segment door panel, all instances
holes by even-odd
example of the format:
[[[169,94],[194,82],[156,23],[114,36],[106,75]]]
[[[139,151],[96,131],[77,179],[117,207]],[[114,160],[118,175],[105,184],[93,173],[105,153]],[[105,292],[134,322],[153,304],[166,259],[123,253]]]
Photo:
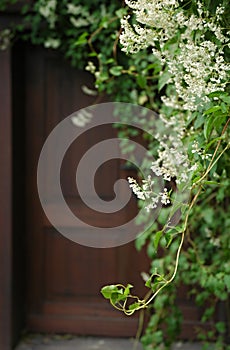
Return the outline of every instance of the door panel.
[[[128,336],[135,335],[139,316],[127,317],[115,310],[111,306],[100,294],[102,285],[121,282],[125,283],[130,282],[136,286],[135,292],[144,296],[143,284],[140,276],[140,272],[147,269],[148,261],[144,253],[137,253],[132,242],[121,247],[105,249],[99,249],[82,246],[67,239],[60,234],[52,226],[42,210],[38,197],[36,182],[37,163],[41,149],[45,140],[54,127],[63,119],[79,109],[94,103],[94,99],[83,94],[81,86],[91,84],[89,74],[74,70],[57,55],[37,48],[26,52],[26,87],[27,143],[27,245],[28,284],[27,288],[28,302],[27,321],[29,329],[37,331],[52,332],[69,332],[79,334],[96,334],[112,336]],[[110,124],[103,128],[95,128],[83,135],[71,145],[63,161],[61,176],[62,189],[66,200],[72,211],[78,215],[84,221],[100,227],[107,227],[119,225],[136,214],[136,203],[133,197],[127,207],[116,214],[98,214],[84,205],[81,200],[77,191],[75,177],[77,164],[86,150],[94,144],[107,138],[116,136],[115,130]],[[119,158],[104,164],[99,168],[95,178],[96,193],[104,200],[111,200],[114,196],[113,185],[117,179],[131,175],[122,169]],[[53,191],[53,201],[49,204],[56,212],[60,211],[60,220],[62,225],[67,225],[71,231],[71,223],[66,221],[61,212],[61,208],[55,201],[55,191]],[[49,175],[45,184],[52,191],[52,158],[47,169]],[[78,228],[79,234],[86,235],[93,234],[92,230],[87,229],[83,226]],[[90,192],[86,196],[94,196]]]
[[[40,204],[37,191],[37,164],[42,147],[48,135],[59,122],[72,113],[82,108],[94,104],[94,98],[83,94],[81,87],[92,83],[90,77],[87,73],[74,70],[55,53],[32,47],[27,50],[25,66],[26,74],[26,107],[27,143],[26,148],[27,170],[26,178],[27,218],[27,324],[28,330],[47,332],[68,332],[78,334],[117,336],[132,336],[136,333],[138,322],[138,314],[128,318],[115,310],[100,294],[101,287],[106,284],[117,283],[132,283],[135,287],[134,293],[143,296],[146,291],[140,276],[141,271],[148,271],[149,262],[144,252],[139,253],[135,250],[133,242],[117,248],[101,249],[82,246],[69,240],[56,231],[45,215]],[[134,196],[124,209],[114,214],[98,214],[84,205],[79,196],[75,178],[77,165],[82,156],[90,147],[100,141],[116,136],[115,131],[110,124],[105,127],[95,128],[84,134],[72,144],[64,158],[61,171],[61,179],[62,189],[67,203],[74,213],[89,224],[101,227],[108,227],[122,224],[134,216],[137,210]],[[127,172],[119,159],[104,163],[98,170],[95,177],[95,185],[98,196],[105,200],[111,200],[114,196],[113,185],[117,179],[135,175],[132,171]],[[193,302],[186,297],[187,289],[182,286],[178,292],[178,302],[184,316],[181,339],[195,339],[195,327],[200,325],[200,310],[194,306]],[[71,223],[63,216],[61,207],[55,200],[55,190],[52,183],[52,159],[50,159],[45,184],[53,196],[53,200],[49,204],[54,211],[59,214],[60,224],[67,225],[70,230],[75,223]],[[82,225],[78,228],[78,234],[91,236],[93,232]],[[87,196],[94,196],[90,191],[86,191]],[[120,187],[120,194],[124,191]]]

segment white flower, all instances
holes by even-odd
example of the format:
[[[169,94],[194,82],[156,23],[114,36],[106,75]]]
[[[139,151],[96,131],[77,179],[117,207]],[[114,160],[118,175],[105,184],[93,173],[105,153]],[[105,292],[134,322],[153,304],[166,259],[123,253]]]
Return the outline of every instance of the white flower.
[[[85,66],[85,70],[90,72],[90,73],[94,74],[96,70],[96,67],[92,61],[89,61],[86,67]]]
[[[79,5],[75,5],[71,3],[68,3],[67,6],[67,12],[72,15],[81,15],[82,11],[82,9],[83,7]]]
[[[40,0],[39,3],[39,13],[44,17],[45,17],[49,24],[52,29],[55,25],[56,19],[57,19],[56,12],[55,14],[57,4],[57,0]]]
[[[167,188],[164,188],[164,192],[161,192],[160,195],[160,199],[162,204],[166,205],[171,203],[170,198],[170,196],[168,192]]]
[[[59,47],[60,45],[60,41],[59,39],[49,38],[44,42],[44,47],[49,48],[53,48],[55,49]]]
[[[82,109],[71,117],[71,120],[74,125],[78,127],[83,127],[88,123],[91,121],[92,117],[93,116],[91,112],[87,111],[86,109]]]
[[[171,94],[167,97],[162,97],[162,101],[169,107],[180,110],[195,111],[197,106],[205,108],[209,100],[207,95],[216,90],[224,90],[226,86],[227,76],[230,70],[230,65],[224,61],[224,53],[218,42],[229,45],[229,37],[223,33],[223,30],[218,23],[219,17],[224,11],[223,7],[218,7],[217,13],[216,17],[211,17],[209,13],[203,9],[202,2],[197,1],[197,6],[198,16],[194,15],[188,16],[179,5],[178,1],[162,0],[138,0],[136,1],[126,0],[127,5],[133,9],[137,23],[132,25],[129,22],[131,16],[128,16],[121,21],[122,31],[120,39],[124,51],[134,53],[146,47],[151,47],[154,55],[161,61],[162,65],[166,65],[171,76],[168,84],[171,82],[175,87],[177,96]],[[216,39],[212,41],[205,39],[205,31],[211,31]],[[175,36],[179,31],[182,32],[175,43]],[[172,39],[174,44],[164,45]]]
[[[138,198],[144,200],[145,200],[145,196],[143,191],[139,185],[138,186],[137,182],[134,178],[130,177],[128,177],[128,179],[129,185],[132,190],[137,197]]]
[[[78,18],[76,19],[75,17],[71,16],[70,19],[71,24],[76,28],[85,27],[83,26],[88,26],[89,24],[88,20],[83,18]]]
[[[161,131],[156,133],[155,138],[160,143],[157,152],[157,159],[152,162],[151,169],[155,175],[166,181],[174,180],[177,185],[181,184],[190,186],[190,181],[193,172],[197,170],[198,166],[194,161],[199,157],[203,162],[213,156],[200,148],[197,141],[193,143],[191,153],[195,156],[192,165],[184,148],[186,137],[194,134],[193,126],[188,132],[185,122],[190,120],[194,112],[203,113],[210,105],[209,94],[216,91],[224,91],[229,80],[230,64],[226,62],[224,48],[230,45],[229,38],[230,32],[221,27],[220,20],[224,10],[221,6],[217,7],[216,15],[212,15],[204,9],[203,2],[199,0],[196,3],[198,12],[189,16],[183,6],[179,6],[179,1],[173,0],[126,0],[126,4],[133,10],[135,20],[129,15],[121,21],[122,32],[120,38],[123,50],[128,53],[134,53],[145,48],[150,47],[154,56],[162,66],[162,78],[166,77],[166,95],[162,97],[163,107],[158,118],[163,124]],[[148,182],[143,184],[142,188],[136,184],[132,183],[132,187],[138,196],[147,200],[146,210],[149,211],[157,207],[159,203],[170,204],[170,196],[166,189],[159,193],[155,193]]]

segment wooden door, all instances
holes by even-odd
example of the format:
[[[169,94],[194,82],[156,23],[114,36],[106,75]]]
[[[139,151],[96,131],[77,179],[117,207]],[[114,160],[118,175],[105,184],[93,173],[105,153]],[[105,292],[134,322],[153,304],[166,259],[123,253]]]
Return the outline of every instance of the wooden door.
[[[11,117],[12,113],[11,104],[11,76],[10,65],[11,59],[10,50],[0,51],[0,72],[1,76],[0,85],[0,99],[1,103],[0,110],[0,180],[0,207],[1,211],[0,216],[0,330],[0,349],[10,349],[12,344],[11,339],[11,330],[12,320],[11,316],[12,308],[11,302],[12,284],[11,274],[12,264],[12,191],[11,185],[12,173],[12,148]]]
[[[135,285],[137,294],[144,295],[143,284],[140,276],[140,272],[147,269],[148,262],[143,253],[137,253],[132,242],[121,247],[102,249],[82,246],[69,240],[56,231],[44,214],[38,196],[36,180],[38,158],[45,140],[54,127],[63,119],[74,112],[93,103],[95,99],[86,95],[82,91],[82,85],[91,83],[90,77],[87,73],[74,70],[56,54],[39,49],[32,48],[26,51],[26,107],[27,129],[27,262],[28,270],[27,301],[28,305],[27,316],[27,325],[30,330],[48,332],[68,332],[78,334],[117,336],[134,336],[137,329],[138,320],[137,315],[133,317],[127,317],[112,308],[103,298],[100,293],[101,287],[106,284],[123,282]],[[75,188],[75,170],[76,162],[92,144],[109,137],[116,137],[115,129],[110,125],[103,128],[95,128],[81,138],[71,146],[63,162],[62,181],[62,189],[66,199],[73,211],[81,212],[81,215],[99,226],[104,226],[124,222],[130,215],[135,215],[136,205],[134,197],[126,208],[117,217],[109,214],[98,216],[83,206]],[[100,197],[109,200],[114,196],[113,185],[116,180],[129,175],[122,167],[120,159],[115,159],[102,166],[96,179],[96,189]]]

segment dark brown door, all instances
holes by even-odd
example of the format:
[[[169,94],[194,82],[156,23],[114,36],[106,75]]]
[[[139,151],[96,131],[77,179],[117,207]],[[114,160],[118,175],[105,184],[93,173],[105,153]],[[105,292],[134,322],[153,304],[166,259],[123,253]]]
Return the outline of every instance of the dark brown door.
[[[29,330],[48,332],[68,332],[78,334],[117,336],[135,336],[138,324],[138,314],[131,317],[125,316],[111,306],[100,294],[100,290],[103,285],[117,283],[132,283],[135,287],[133,293],[143,297],[146,291],[140,276],[142,271],[148,271],[149,262],[144,253],[138,253],[135,249],[133,242],[117,247],[104,249],[87,247],[73,242],[61,235],[50,223],[43,210],[39,200],[37,186],[37,168],[39,156],[45,140],[58,123],[72,113],[84,107],[92,105],[95,101],[94,97],[86,95],[82,92],[82,85],[92,85],[91,77],[85,72],[78,71],[72,68],[55,53],[32,47],[27,50],[25,55],[26,87],[26,121],[27,144],[26,149],[27,171],[26,182],[27,194],[27,295],[27,326]],[[76,188],[76,165],[87,150],[96,143],[111,137],[116,137],[115,129],[110,125],[102,127],[93,128],[73,143],[64,157],[61,172],[61,178],[62,190],[66,201],[73,212],[80,216],[82,220],[100,227],[108,227],[122,224],[135,215],[137,209],[134,196],[124,210],[113,215],[95,213],[83,204]],[[115,159],[108,161],[99,168],[95,176],[95,185],[98,196],[105,200],[111,200],[114,196],[113,186],[117,179],[136,175],[125,170],[122,165],[122,160]],[[178,290],[178,302],[184,316],[181,339],[191,339],[195,337],[195,327],[200,325],[200,311],[186,295],[186,287]],[[61,225],[68,225],[55,199],[55,193],[51,208],[60,214]],[[89,235],[93,233],[79,226],[79,234]],[[52,159],[49,159],[49,170],[52,174]],[[52,188],[52,178],[46,185]],[[88,196],[92,195],[89,190]]]
[[[50,223],[43,211],[38,196],[36,181],[37,165],[40,152],[45,140],[54,127],[63,119],[74,112],[93,103],[95,98],[89,97],[82,92],[82,85],[90,83],[90,75],[74,70],[56,54],[34,48],[26,52],[26,107],[27,129],[27,239],[28,255],[27,259],[28,275],[27,295],[28,295],[27,325],[30,330],[49,332],[69,332],[79,334],[96,334],[112,336],[131,336],[136,334],[138,320],[137,315],[133,317],[127,317],[115,310],[101,297],[100,290],[103,285],[115,283],[131,283],[135,285],[137,293],[144,295],[143,284],[140,276],[140,272],[147,269],[148,263],[144,254],[137,253],[132,242],[121,247],[103,249],[86,247],[73,242],[62,236]],[[82,219],[89,220],[96,225],[104,227],[123,222],[130,216],[135,214],[136,206],[134,197],[130,202],[126,209],[115,215],[106,214],[98,216],[83,205],[75,188],[76,163],[88,148],[95,143],[108,137],[116,137],[115,130],[110,124],[103,128],[95,128],[83,136],[71,146],[64,159],[61,175],[62,181],[62,189],[66,199],[73,212],[79,212]],[[130,175],[122,169],[120,159],[114,159],[103,165],[99,170],[95,179],[97,194],[106,200],[112,199],[114,195],[113,184],[117,179]],[[54,201],[53,206],[56,211],[60,210]]]

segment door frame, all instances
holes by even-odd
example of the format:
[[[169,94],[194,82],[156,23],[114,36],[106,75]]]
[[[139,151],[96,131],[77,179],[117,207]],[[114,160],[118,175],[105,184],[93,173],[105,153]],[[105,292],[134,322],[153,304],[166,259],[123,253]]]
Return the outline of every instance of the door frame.
[[[0,208],[1,212],[0,219],[0,330],[0,348],[4,350],[10,350],[12,347],[12,97],[11,74],[11,50],[9,49],[0,52],[0,98],[1,104],[0,127]]]

